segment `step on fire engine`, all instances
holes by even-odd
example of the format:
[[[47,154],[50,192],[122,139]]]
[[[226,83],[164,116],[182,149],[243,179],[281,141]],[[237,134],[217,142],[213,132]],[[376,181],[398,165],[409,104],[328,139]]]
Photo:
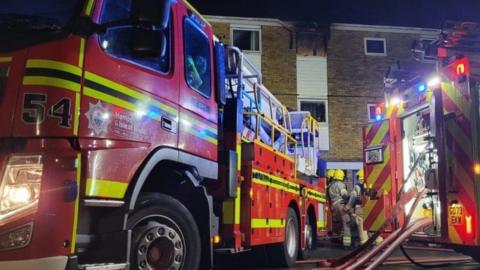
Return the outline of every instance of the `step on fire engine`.
[[[17,270],[40,269],[48,270],[81,269],[211,269],[214,254],[233,254],[263,246],[275,266],[291,266],[314,246],[316,237],[326,235],[325,179],[318,177],[319,124],[306,112],[290,112],[263,86],[261,76],[238,49],[224,46],[214,38],[211,25],[185,0],[82,0],[60,1],[55,0],[27,1],[5,0],[0,8],[0,112],[0,269]]]
[[[369,198],[364,207],[365,219],[365,229],[373,231],[378,230],[397,202],[401,193],[414,189],[424,192],[418,206],[413,209],[412,220],[431,219],[431,223],[415,233],[410,239],[447,245],[480,260],[480,223],[478,218],[480,207],[480,165],[479,161],[480,131],[479,83],[480,75],[480,25],[473,23],[448,22],[443,29],[439,40],[431,44],[438,47],[436,70],[428,76],[401,78],[395,86],[395,79],[389,78],[390,87],[385,92],[386,101],[377,107],[377,121],[364,129],[364,156],[366,176]],[[384,229],[385,233],[394,231],[405,222],[405,217],[400,215],[394,223]],[[419,59],[429,54],[417,49],[413,50]],[[406,204],[407,211],[414,206]]]

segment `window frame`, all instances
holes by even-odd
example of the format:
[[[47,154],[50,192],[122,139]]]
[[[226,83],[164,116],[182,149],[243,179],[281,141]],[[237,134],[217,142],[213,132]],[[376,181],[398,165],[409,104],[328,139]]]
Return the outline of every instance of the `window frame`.
[[[212,87],[214,83],[212,79],[212,75],[213,73],[212,69],[213,65],[212,60],[212,53],[210,43],[211,41],[207,33],[202,29],[189,17],[185,16],[183,20],[182,28],[183,48],[183,53],[184,61],[183,59],[184,71],[184,81],[189,88],[194,91],[198,93],[206,99],[210,99],[212,96]],[[195,88],[188,83],[187,76],[186,53],[186,43],[187,41],[185,37],[185,28],[187,21],[197,30],[204,36],[208,45],[209,51],[208,49],[209,54],[208,56],[207,63],[209,64],[208,68],[210,84],[209,91],[208,95],[204,93],[200,90]]]
[[[424,59],[422,59],[428,63],[435,63],[437,59],[436,56],[432,57],[428,56],[425,53]],[[430,43],[435,41],[437,39],[434,37],[428,37],[424,36],[426,37],[422,37],[418,40],[422,43],[425,41],[428,41]]]
[[[234,32],[235,30],[244,31],[258,32],[258,50],[242,50],[243,52],[252,53],[262,53],[262,30],[260,26],[254,27],[256,26],[247,26],[235,25],[231,25],[230,28],[230,38],[232,46],[236,46],[234,44]]]
[[[319,121],[320,125],[328,125],[329,121],[328,120],[329,116],[328,111],[328,99],[298,99],[297,110],[302,112],[301,107],[302,102],[317,103],[323,103],[325,106],[325,121],[323,122]],[[313,117],[318,121],[313,115],[311,116]]]
[[[376,112],[377,104],[373,103],[367,103],[367,108],[368,122],[371,123],[376,121],[376,115],[373,115],[373,119],[372,117],[370,109],[372,107],[374,108],[374,112],[375,110]]]
[[[101,36],[103,35],[98,34],[96,39],[98,45],[104,54],[108,57],[128,63],[148,70],[154,72],[158,73],[165,76],[172,74],[174,69],[173,62],[173,47],[175,44],[173,43],[174,37],[173,28],[174,20],[172,19],[173,11],[174,10],[170,9],[170,13],[168,25],[168,36],[167,40],[168,52],[167,51],[168,57],[168,68],[166,72],[154,68],[131,59],[126,58],[107,52],[102,43]],[[101,21],[102,16],[105,9],[106,5],[102,5],[99,16],[98,20]],[[132,24],[132,28],[134,27]]]
[[[386,38],[370,37],[364,37],[364,51],[365,55],[370,56],[387,56]],[[384,51],[385,52],[381,53],[368,52],[367,45],[367,41],[382,41],[383,43],[383,47]]]

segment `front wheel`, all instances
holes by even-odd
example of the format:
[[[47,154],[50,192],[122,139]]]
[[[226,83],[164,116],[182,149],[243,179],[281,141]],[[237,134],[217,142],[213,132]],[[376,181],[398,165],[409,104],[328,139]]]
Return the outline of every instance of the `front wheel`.
[[[185,206],[173,197],[162,194],[146,194],[141,197],[138,202],[133,214],[128,218],[128,228],[132,230],[132,242],[130,264],[132,269],[143,270],[183,270],[198,269],[200,261],[201,250],[200,243],[200,234],[194,218]]]
[[[269,247],[268,251],[270,256],[273,260],[273,266],[284,267],[291,267],[295,266],[298,255],[300,243],[299,238],[298,220],[297,216],[295,212],[292,208],[288,208],[285,230],[285,242]]]

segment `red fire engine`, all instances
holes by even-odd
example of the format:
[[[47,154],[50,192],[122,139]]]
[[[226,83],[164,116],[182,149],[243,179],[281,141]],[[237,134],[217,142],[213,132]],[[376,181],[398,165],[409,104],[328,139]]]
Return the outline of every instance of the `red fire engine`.
[[[318,123],[305,112],[290,112],[263,86],[261,76],[237,49],[224,46],[214,38],[211,25],[186,1],[152,0],[51,0],[31,1],[5,0],[0,9],[0,112],[0,269],[16,270],[37,269],[210,269],[213,265],[213,255],[217,253],[237,253],[263,246],[274,265],[291,266],[312,247],[316,236],[326,235],[325,179],[318,177],[317,166],[319,138]]]
[[[431,217],[430,225],[415,233],[411,239],[447,245],[470,255],[479,261],[480,231],[479,213],[480,177],[479,149],[480,143],[480,123],[479,96],[480,54],[479,25],[470,23],[447,23],[438,42],[438,54],[436,62],[436,72],[421,79],[404,80],[403,86],[385,91],[386,101],[377,107],[377,121],[364,129],[364,156],[366,175],[366,182],[370,196],[364,208],[366,229],[373,231],[378,230],[403,192],[413,189],[426,191],[417,207],[413,209],[412,221]],[[396,230],[405,220],[400,216],[385,232]],[[407,213],[412,205],[406,205]]]

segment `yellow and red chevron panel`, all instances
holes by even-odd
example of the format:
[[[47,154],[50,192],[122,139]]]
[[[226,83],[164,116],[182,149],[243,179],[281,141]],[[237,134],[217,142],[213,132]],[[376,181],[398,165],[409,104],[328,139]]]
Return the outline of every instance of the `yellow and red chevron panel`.
[[[478,221],[477,212],[477,202],[475,198],[475,192],[474,173],[473,168],[474,164],[472,120],[470,95],[468,81],[463,85],[449,83],[441,83],[443,105],[447,120],[445,125],[446,147],[447,160],[449,161],[450,174],[447,183],[447,201],[444,208],[447,209],[448,239],[451,243],[460,244],[476,244],[477,232],[475,228]]]
[[[367,128],[364,129],[364,149],[366,149],[378,147],[382,149],[383,155],[383,161],[378,163],[368,164],[365,165],[366,184],[368,188],[377,191],[377,198],[369,198],[364,205],[363,211],[365,219],[364,226],[366,230],[376,231],[384,221],[388,211],[385,201],[384,194],[390,194],[392,185],[390,159],[391,152],[389,136],[389,120],[387,120],[370,124]]]

